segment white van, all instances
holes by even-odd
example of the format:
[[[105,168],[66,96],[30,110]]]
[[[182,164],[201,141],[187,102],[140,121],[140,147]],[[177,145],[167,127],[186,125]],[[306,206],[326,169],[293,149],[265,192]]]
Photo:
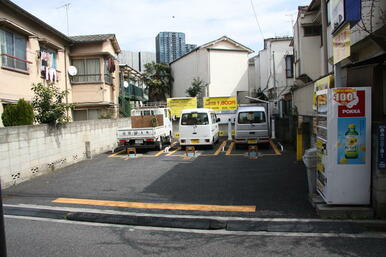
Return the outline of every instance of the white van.
[[[187,109],[182,111],[179,126],[179,133],[180,135],[179,142],[181,146],[192,145],[212,145],[218,140],[219,124],[218,125],[219,120],[213,110],[204,108],[198,108],[194,109]]]
[[[247,107],[240,107],[237,112],[235,122],[235,140],[236,144],[255,144],[261,142],[268,142],[270,137],[269,134],[269,119],[266,106],[249,106]]]

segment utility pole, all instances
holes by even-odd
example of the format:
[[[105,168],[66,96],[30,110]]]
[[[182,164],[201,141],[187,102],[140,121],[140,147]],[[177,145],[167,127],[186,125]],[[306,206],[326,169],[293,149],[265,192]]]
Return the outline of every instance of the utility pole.
[[[275,59],[275,52],[273,51],[272,50],[273,67],[273,79],[274,87],[273,85],[274,91],[274,96],[273,107],[276,108],[277,102],[277,95],[276,80],[276,76]],[[272,127],[272,139],[275,139],[275,119],[274,115],[270,114],[272,115],[272,123],[271,121]]]
[[[0,183],[0,256],[6,257],[7,256],[6,243],[5,233],[4,220],[3,205],[2,201],[2,197],[1,180]]]

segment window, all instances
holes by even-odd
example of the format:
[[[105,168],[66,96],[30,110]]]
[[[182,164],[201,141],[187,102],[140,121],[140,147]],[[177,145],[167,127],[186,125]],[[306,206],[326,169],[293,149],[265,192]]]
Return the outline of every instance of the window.
[[[238,118],[238,123],[241,124],[261,123],[262,123],[266,122],[265,113],[262,111],[252,111],[250,112],[240,112]]]
[[[209,123],[208,113],[200,113],[195,112],[191,113],[184,113],[181,118],[181,125],[208,125]]]
[[[287,55],[286,57],[285,55],[286,69],[286,78],[293,78],[293,67],[294,59],[293,55]]]
[[[305,37],[310,36],[317,36],[321,35],[321,26],[319,25],[308,25],[303,27],[304,31],[304,35]]]
[[[26,60],[26,52],[27,40],[25,36],[4,29],[0,29],[0,53],[2,57],[2,66],[16,70],[27,71],[27,63],[31,63]]]
[[[110,74],[109,68],[111,64],[109,61],[109,59],[104,59],[104,75],[105,83],[110,85],[114,84],[112,82],[112,76]]]
[[[102,82],[101,78],[100,69],[100,62],[99,58],[95,58],[91,59],[76,59],[72,60],[72,65],[76,67],[77,69],[77,75],[73,76],[71,82],[74,83],[98,83]]]

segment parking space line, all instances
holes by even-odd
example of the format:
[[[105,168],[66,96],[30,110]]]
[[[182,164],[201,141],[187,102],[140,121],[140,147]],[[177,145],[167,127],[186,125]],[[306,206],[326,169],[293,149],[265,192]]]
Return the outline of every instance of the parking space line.
[[[276,155],[281,155],[281,153],[271,139],[270,138],[269,142],[274,151]]]
[[[172,151],[165,155],[166,156],[171,156],[178,151],[181,150],[181,147],[178,147],[178,148]]]
[[[99,206],[120,207],[140,209],[151,209],[174,210],[202,211],[208,211],[231,212],[256,212],[256,206],[240,205],[241,206],[233,205],[216,205],[194,204],[183,204],[161,203],[149,203],[135,202],[113,201],[97,200],[87,199],[65,198],[58,198],[51,202],[58,203],[68,204],[91,205]]]
[[[235,144],[235,143],[236,142],[232,141],[229,147],[226,152],[227,157],[228,156],[232,154],[231,153]]]
[[[108,158],[112,158],[115,157],[122,158],[120,156],[116,156],[119,154],[123,152],[125,152],[125,150],[121,150],[121,151],[114,153],[108,156]]]
[[[227,141],[223,141],[221,144],[213,154],[202,154],[199,156],[218,156],[220,153],[223,147],[224,149],[225,145],[226,147]]]

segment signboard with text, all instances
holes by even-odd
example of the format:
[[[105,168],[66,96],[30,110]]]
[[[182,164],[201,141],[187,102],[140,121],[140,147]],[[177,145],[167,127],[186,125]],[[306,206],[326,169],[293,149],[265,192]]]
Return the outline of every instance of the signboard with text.
[[[168,98],[167,101],[167,106],[170,108],[172,116],[175,117],[180,117],[182,110],[186,109],[190,109],[197,108],[197,101],[196,97],[184,97],[180,98]]]
[[[204,97],[204,108],[207,108],[212,109],[215,111],[233,111],[237,109],[237,101],[236,97]]]
[[[334,37],[333,35],[333,56],[334,64],[335,64],[350,56],[350,37],[351,35],[350,24],[346,24]]]

